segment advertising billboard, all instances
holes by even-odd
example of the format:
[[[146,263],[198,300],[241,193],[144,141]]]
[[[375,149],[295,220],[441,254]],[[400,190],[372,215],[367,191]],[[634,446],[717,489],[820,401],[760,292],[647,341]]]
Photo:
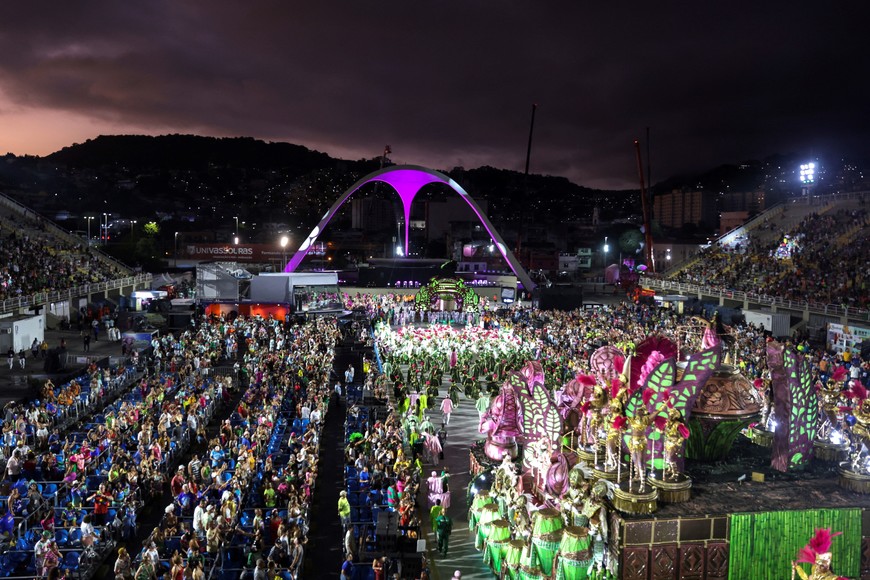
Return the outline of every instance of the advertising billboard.
[[[223,244],[190,243],[182,245],[182,255],[187,258],[205,261],[219,261],[249,263],[273,262],[281,260],[289,254],[276,245],[266,244]]]

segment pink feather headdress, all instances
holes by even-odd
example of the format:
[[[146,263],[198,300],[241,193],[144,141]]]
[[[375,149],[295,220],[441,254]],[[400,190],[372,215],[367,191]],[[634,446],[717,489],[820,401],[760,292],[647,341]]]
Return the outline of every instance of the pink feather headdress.
[[[850,389],[845,392],[844,395],[849,398],[857,400],[858,404],[863,403],[864,400],[868,398],[868,392],[866,388],[858,381],[853,381],[850,385]]]
[[[596,382],[595,378],[589,375],[583,374],[579,374],[575,377],[578,383],[584,386],[595,386]]]
[[[665,360],[665,356],[660,351],[653,351],[644,363],[641,369],[635,388],[642,388],[648,378],[656,368],[661,363]]]
[[[658,401],[661,402],[665,402],[669,406],[671,406],[671,397],[672,393],[670,388],[666,388],[659,394]]]
[[[642,400],[644,407],[648,408],[650,401],[655,397],[655,391],[647,387],[642,393]]]
[[[618,374],[623,371],[625,365],[626,357],[618,355],[613,357],[613,367],[614,371]]]
[[[836,382],[841,382],[845,380],[849,375],[849,373],[844,366],[838,366],[834,371],[831,376],[831,381]]]
[[[815,529],[815,534],[808,544],[798,552],[797,563],[804,563],[815,564],[818,556],[830,552],[833,537],[843,534],[840,532],[832,533],[830,528]]]

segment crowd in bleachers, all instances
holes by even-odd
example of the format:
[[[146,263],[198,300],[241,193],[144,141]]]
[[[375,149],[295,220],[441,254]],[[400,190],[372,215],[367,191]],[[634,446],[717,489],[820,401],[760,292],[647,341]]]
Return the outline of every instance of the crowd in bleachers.
[[[92,367],[88,373],[58,388],[48,383],[42,391],[43,398],[29,405],[9,404],[4,408],[2,450],[3,478],[0,488],[0,508],[3,514],[0,524],[0,535],[5,549],[0,555],[0,575],[57,575],[60,570],[76,570],[85,562],[93,563],[106,553],[111,544],[106,530],[109,505],[103,502],[100,489],[107,490],[112,462],[111,443],[100,429],[101,414],[94,414],[116,396],[126,390],[134,379],[134,368],[122,368],[109,373]]]
[[[15,298],[42,292],[64,289],[119,278],[125,276],[120,270],[101,262],[99,267],[95,267],[96,259],[83,246],[68,243],[44,233],[37,233],[30,230],[23,232],[12,224],[2,223],[0,229],[0,300]]]
[[[345,548],[355,556],[395,552],[399,541],[416,541],[420,532],[420,516],[417,498],[422,474],[421,459],[409,444],[402,422],[396,413],[390,413],[380,420],[376,420],[368,406],[350,409],[346,422],[345,477],[346,491],[350,512],[345,521]]]
[[[693,265],[678,272],[674,278],[678,281],[794,300],[866,308],[870,303],[870,280],[866,271],[867,254],[870,249],[870,237],[861,234],[840,247],[835,244],[839,235],[853,228],[859,228],[868,223],[868,215],[865,209],[813,214],[805,218],[790,232],[785,232],[775,244],[764,244],[752,238],[726,248],[714,246],[701,253],[700,260]]]
[[[5,460],[0,535],[13,546],[0,555],[0,574],[56,575],[66,571],[90,571],[120,541],[128,543],[137,535],[137,514],[147,500],[160,498],[168,485],[173,499],[138,555],[122,545],[114,567],[118,578],[155,577],[169,571],[173,578],[199,578],[225,566],[236,579],[244,566],[261,568],[298,578],[308,523],[308,504],[317,473],[319,433],[331,391],[329,381],[336,324],[328,321],[288,329],[272,319],[206,320],[180,336],[154,339],[149,375],[133,380],[134,369],[96,370],[59,388],[47,382],[40,400],[27,405],[11,404],[4,409],[1,452]],[[232,378],[210,372],[216,364],[235,357],[240,346],[245,355],[233,371],[251,385],[214,437],[208,438],[206,427],[220,401],[229,401]],[[179,459],[191,443],[207,444],[206,453],[176,467]],[[124,383],[130,390],[107,405]]]
[[[205,455],[193,455],[188,463],[179,466],[170,483],[173,502],[165,507],[165,515],[144,544],[143,553],[132,561],[148,573],[168,572],[171,578],[204,575],[237,578],[244,574],[255,578],[300,577],[309,522],[309,503],[317,475],[320,429],[325,416],[331,391],[329,383],[336,329],[334,321],[320,320],[314,323],[286,328],[282,322],[259,318],[232,321],[218,320],[199,329],[213,348],[231,353],[241,349],[244,363],[236,367],[248,387],[237,406],[207,443]],[[207,348],[199,355],[206,356],[213,351]],[[167,365],[165,352],[161,364]]]

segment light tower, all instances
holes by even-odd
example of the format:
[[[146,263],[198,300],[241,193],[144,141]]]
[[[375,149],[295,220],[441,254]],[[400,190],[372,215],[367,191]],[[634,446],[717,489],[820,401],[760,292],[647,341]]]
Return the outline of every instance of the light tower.
[[[811,187],[815,184],[816,178],[816,162],[809,162],[800,165],[800,180],[802,184],[802,195],[809,196]]]

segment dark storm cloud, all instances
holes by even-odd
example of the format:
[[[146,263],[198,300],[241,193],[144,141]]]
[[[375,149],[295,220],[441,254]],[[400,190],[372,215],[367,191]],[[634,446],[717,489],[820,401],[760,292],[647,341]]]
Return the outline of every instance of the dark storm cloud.
[[[517,169],[523,166],[531,103],[538,102],[532,171],[564,175],[583,184],[620,187],[636,183],[632,140],[652,128],[654,174],[658,177],[776,152],[807,151],[818,146],[867,147],[867,54],[861,30],[867,13],[862,4],[781,3],[777,4],[644,3],[643,7],[606,7],[583,2],[280,2],[95,2],[68,4],[33,2],[0,4],[0,90],[16,104],[67,111],[127,126],[170,128],[174,131],[288,140],[349,157],[372,157],[390,142],[396,160],[445,168],[484,164]]]

